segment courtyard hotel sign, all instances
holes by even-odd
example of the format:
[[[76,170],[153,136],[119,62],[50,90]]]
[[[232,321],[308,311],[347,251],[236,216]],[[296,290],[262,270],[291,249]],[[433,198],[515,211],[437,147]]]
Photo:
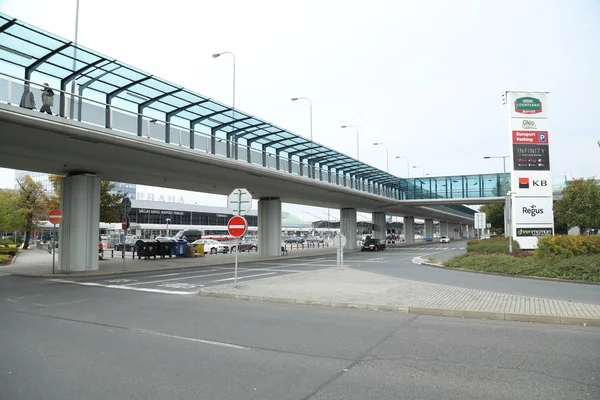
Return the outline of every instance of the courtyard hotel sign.
[[[174,203],[181,204],[185,204],[184,200],[182,196],[177,197],[172,195],[165,196],[161,194],[157,195],[153,193],[149,193],[137,192],[133,199],[140,200],[144,200],[162,202]]]

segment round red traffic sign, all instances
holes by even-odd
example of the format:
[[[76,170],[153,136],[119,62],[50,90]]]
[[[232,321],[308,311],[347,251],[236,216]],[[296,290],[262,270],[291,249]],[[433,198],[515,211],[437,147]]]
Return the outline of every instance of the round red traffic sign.
[[[127,217],[122,217],[121,219],[122,229],[124,230],[128,229],[129,226]]]
[[[51,223],[55,225],[60,223],[63,219],[63,215],[61,211],[58,209],[54,209],[49,212],[48,219],[50,222]]]
[[[239,237],[243,236],[246,232],[248,227],[247,222],[244,217],[238,216],[233,216],[228,222],[227,226],[229,234],[235,237]]]

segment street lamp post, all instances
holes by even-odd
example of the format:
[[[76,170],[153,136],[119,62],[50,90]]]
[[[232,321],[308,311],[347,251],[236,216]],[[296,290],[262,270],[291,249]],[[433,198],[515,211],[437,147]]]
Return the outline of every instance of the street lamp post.
[[[344,125],[340,127],[343,128],[355,128],[356,132],[357,144],[356,157],[358,161],[359,159],[359,132],[358,127],[357,127],[353,125]]]
[[[422,176],[424,176],[429,175],[424,172],[424,168],[422,166],[414,165],[412,167],[413,169],[420,168],[422,172]]]
[[[75,28],[74,39],[74,46],[73,71],[77,70],[76,69],[77,50],[78,38],[79,13],[80,4],[80,0],[76,0]],[[75,79],[73,79],[71,83],[71,90],[70,109],[69,107],[70,113],[70,118],[72,121],[74,117],[75,97]]]
[[[293,97],[290,101],[306,100],[309,102],[309,106],[310,128],[310,134],[311,148],[310,152],[312,157],[313,151],[312,147],[313,145],[313,120],[312,103],[311,99],[307,97]],[[309,165],[309,175],[312,175],[314,178],[314,169],[310,168],[310,162]]]
[[[410,165],[409,160],[405,157],[400,156],[396,156],[395,159],[405,159],[407,166],[407,178],[410,178]]]
[[[166,223],[166,231],[167,231],[166,235],[168,238],[169,234],[169,224],[171,220],[170,218],[167,218],[165,219]]]
[[[218,53],[214,53],[212,56],[213,58],[217,58],[224,54],[231,54],[233,61],[233,67],[232,74],[233,72],[232,87],[232,111],[231,115],[233,120],[235,120],[235,111],[236,89],[236,64],[235,53],[228,51]],[[237,160],[237,148],[234,148],[233,143],[226,143],[227,149],[232,149],[230,150],[233,154],[234,152],[234,156]]]
[[[510,157],[511,156],[484,156],[484,159],[489,159],[502,158],[503,160],[503,169],[505,175],[506,173],[506,165],[505,163],[506,159]]]
[[[310,120],[310,137],[311,143],[313,140],[313,125],[312,106],[312,101],[307,97],[295,97],[290,99],[293,101],[303,100],[307,100],[309,102]]]
[[[389,150],[386,144],[378,142],[373,143],[373,145],[378,146],[376,145],[381,145],[385,147],[386,149],[386,172],[390,173],[389,172]]]

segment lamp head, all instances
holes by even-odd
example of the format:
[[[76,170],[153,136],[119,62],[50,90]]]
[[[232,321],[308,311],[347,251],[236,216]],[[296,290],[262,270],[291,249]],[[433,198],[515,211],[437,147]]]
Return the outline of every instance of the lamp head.
[[[381,143],[376,142],[374,143],[372,144],[374,145],[378,145]]]
[[[222,54],[220,53],[216,53],[212,55],[213,58],[217,58]]]
[[[341,128],[347,128],[347,126],[346,125],[342,125]],[[600,143],[600,142],[599,141],[599,143]]]
[[[296,97],[292,98],[291,97],[291,101],[296,101],[299,99]]]
[[[484,156],[484,159],[491,159],[491,157],[489,156]]]

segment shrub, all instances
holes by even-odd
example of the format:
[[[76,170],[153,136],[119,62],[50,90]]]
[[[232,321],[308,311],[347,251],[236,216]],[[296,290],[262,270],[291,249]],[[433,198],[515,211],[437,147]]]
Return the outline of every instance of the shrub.
[[[9,264],[11,261],[13,257],[13,256],[10,255],[0,254],[0,265],[7,264]]]
[[[541,258],[567,258],[580,255],[589,255],[600,254],[600,235],[562,235],[560,236],[550,236],[540,238],[538,242],[538,248],[535,253],[536,257]]]
[[[18,250],[15,248],[8,248],[0,247],[0,255],[7,255],[12,257],[16,255]]]
[[[502,237],[493,237],[493,238],[481,240],[469,240],[467,243],[467,253],[490,254],[504,254],[508,253],[509,245],[508,238]],[[513,241],[513,250],[519,250],[519,246],[517,242]]]

